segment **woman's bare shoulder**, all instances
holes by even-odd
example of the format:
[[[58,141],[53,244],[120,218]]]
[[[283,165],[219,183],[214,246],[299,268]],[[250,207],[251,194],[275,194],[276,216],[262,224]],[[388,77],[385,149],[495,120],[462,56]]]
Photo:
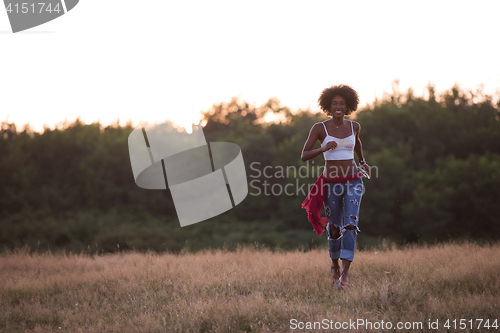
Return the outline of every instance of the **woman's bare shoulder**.
[[[319,123],[315,123],[311,128],[311,131],[317,131],[321,129],[323,129],[323,123],[321,122],[317,122]]]
[[[361,127],[359,123],[355,121],[352,121],[353,129],[355,133],[359,133],[359,131]]]

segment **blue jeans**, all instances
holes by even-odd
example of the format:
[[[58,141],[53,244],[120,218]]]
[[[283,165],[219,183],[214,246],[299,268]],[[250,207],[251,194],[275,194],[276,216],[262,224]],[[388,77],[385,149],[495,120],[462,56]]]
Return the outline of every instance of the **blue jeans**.
[[[327,227],[327,233],[329,245],[329,251],[331,259],[345,259],[351,261],[353,260],[357,233],[359,232],[358,224],[359,218],[359,210],[361,199],[364,191],[363,180],[360,178],[355,180],[338,183],[326,183],[324,202],[325,213],[329,220]],[[351,225],[354,230],[347,229],[345,228]]]

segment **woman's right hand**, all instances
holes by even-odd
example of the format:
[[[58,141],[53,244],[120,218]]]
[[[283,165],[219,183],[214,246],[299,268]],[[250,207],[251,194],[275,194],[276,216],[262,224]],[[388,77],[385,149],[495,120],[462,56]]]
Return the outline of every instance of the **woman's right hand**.
[[[330,141],[324,146],[322,146],[322,152],[324,152],[331,149],[335,149],[337,147],[337,143],[334,141]]]

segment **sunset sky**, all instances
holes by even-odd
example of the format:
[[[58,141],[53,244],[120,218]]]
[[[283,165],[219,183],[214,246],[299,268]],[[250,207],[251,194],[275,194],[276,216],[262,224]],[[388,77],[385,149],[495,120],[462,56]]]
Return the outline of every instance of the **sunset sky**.
[[[20,127],[29,122],[35,130],[42,130],[44,125],[51,127],[65,119],[72,121],[78,116],[86,122],[100,121],[104,124],[131,119],[136,125],[141,120],[151,122],[164,121],[169,117],[184,126],[199,120],[199,112],[210,108],[212,104],[230,100],[233,95],[260,106],[270,97],[277,97],[283,104],[292,108],[319,110],[316,101],[321,90],[333,84],[346,83],[358,90],[363,105],[391,90],[391,81],[399,78],[402,91],[412,87],[419,96],[430,81],[441,92],[457,83],[464,89],[475,89],[483,83],[485,92],[491,94],[500,91],[499,26],[500,1],[321,1],[301,2],[279,1],[180,1],[80,0],[79,4],[69,13],[53,21],[21,33],[12,34],[6,12],[0,11],[0,121],[14,122]]]

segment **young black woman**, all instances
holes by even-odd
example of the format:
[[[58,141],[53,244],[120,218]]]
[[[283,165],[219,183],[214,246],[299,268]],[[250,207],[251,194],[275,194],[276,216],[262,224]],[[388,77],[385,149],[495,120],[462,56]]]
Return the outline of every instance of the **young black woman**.
[[[313,224],[314,230],[321,235],[325,226],[328,237],[330,257],[332,261],[331,274],[334,285],[342,289],[348,287],[348,272],[353,259],[358,227],[360,202],[364,191],[362,173],[358,168],[354,159],[355,151],[361,167],[369,177],[370,168],[363,158],[362,146],[359,136],[361,128],[359,123],[344,119],[348,115],[357,110],[359,99],[357,92],[348,85],[337,85],[323,90],[318,100],[319,107],[331,118],[324,122],[315,124],[311,129],[303,149],[301,156],[302,161],[306,161],[324,153],[325,164],[323,173],[318,179],[302,206],[307,209],[309,221]],[[320,217],[321,205],[324,205],[326,217]],[[321,148],[313,149],[317,140],[321,143]],[[342,259],[342,268],[338,263]]]

